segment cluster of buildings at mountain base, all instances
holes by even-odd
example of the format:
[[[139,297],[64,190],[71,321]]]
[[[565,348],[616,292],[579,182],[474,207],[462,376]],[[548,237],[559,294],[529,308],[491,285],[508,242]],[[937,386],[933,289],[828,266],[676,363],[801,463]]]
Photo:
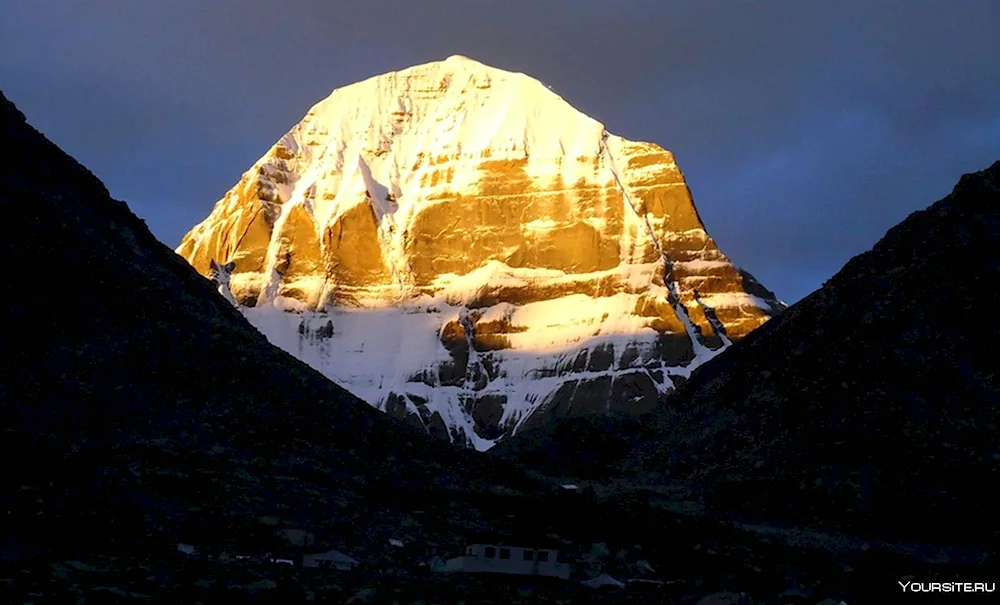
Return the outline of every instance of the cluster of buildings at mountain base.
[[[602,571],[588,573],[582,569],[575,575],[571,566],[560,554],[559,550],[552,548],[481,543],[467,546],[463,554],[446,560],[437,555],[429,561],[417,563],[416,567],[432,573],[448,574],[452,573],[499,574],[556,578],[568,581],[575,576],[588,578],[580,580],[583,585],[593,588],[625,588],[634,585],[659,585],[664,583],[649,577],[653,570],[646,561],[640,561],[637,568],[644,577],[620,581]],[[258,564],[289,565],[306,568],[325,569],[348,572],[359,569],[362,565],[357,559],[333,549],[318,552],[280,551],[254,555],[221,552],[216,559],[232,562],[244,562]],[[202,558],[197,547],[191,544],[182,543],[177,545],[177,551],[186,556]],[[391,538],[388,543],[394,548],[403,548],[403,541]]]

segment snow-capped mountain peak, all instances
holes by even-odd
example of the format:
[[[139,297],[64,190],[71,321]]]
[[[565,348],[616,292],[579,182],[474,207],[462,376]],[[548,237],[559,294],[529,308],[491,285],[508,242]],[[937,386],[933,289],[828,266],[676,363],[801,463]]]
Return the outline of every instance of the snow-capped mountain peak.
[[[374,77],[333,91],[275,144],[216,205],[209,217],[186,235],[177,251],[206,275],[212,262],[236,264],[229,288],[247,316],[269,338],[379,408],[418,424],[434,434],[484,449],[503,436],[562,414],[644,409],[695,367],[784,307],[748,274],[734,267],[705,232],[673,155],[654,144],[625,141],[576,109],[536,79],[457,56]]]

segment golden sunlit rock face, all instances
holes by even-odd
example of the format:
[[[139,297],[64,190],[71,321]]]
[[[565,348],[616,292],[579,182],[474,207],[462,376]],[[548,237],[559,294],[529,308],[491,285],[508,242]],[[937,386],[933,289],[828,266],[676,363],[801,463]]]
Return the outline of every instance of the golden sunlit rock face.
[[[620,411],[645,411],[695,367],[763,323],[785,305],[725,257],[705,231],[673,155],[655,144],[624,141],[575,109],[535,79],[456,57],[380,76],[334,91],[261,158],[183,240],[176,251],[207,276],[211,261],[236,263],[229,286],[247,318],[272,340],[377,407],[449,440],[485,449],[502,437],[564,415]]]

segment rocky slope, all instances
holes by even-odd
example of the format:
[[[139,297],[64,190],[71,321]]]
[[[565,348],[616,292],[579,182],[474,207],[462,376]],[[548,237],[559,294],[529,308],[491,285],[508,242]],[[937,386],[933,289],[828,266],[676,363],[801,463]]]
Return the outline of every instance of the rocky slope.
[[[1000,337],[1000,325],[991,320],[1000,291],[1000,168],[999,161],[986,170],[963,176],[950,195],[892,228],[872,250],[854,258],[825,285],[703,367],[651,417],[639,422],[620,421],[610,433],[592,423],[524,434],[492,451],[497,455],[569,468],[585,453],[599,458],[605,475],[661,483],[691,482],[707,507],[726,515],[831,529],[883,540],[933,544],[963,544],[992,551],[994,566],[1000,529],[992,490],[985,488],[1000,478],[1000,450],[995,434],[1000,418],[1000,383],[992,350]]]
[[[207,276],[212,263],[235,263],[229,286],[247,318],[268,338],[378,408],[442,438],[483,449],[515,431],[545,424],[551,417],[609,411],[647,412],[659,393],[673,389],[692,369],[766,321],[784,305],[747,273],[734,266],[705,231],[673,156],[657,145],[623,140],[575,109],[537,80],[457,56],[383,75],[336,90],[282,137],[183,239],[176,251]]]
[[[112,199],[100,181],[27,124],[23,115],[0,94],[0,211],[12,227],[4,238],[5,277],[13,287],[4,295],[0,346],[0,426],[8,458],[0,488],[0,561],[29,559],[39,553],[110,553],[124,543],[152,552],[181,540],[211,545],[240,544],[249,549],[270,548],[270,533],[285,527],[303,528],[367,559],[386,549],[385,531],[393,531],[405,539],[418,530],[398,527],[410,507],[427,507],[434,530],[421,530],[422,539],[432,542],[475,522],[469,501],[499,485],[517,486],[521,480],[472,452],[455,452],[374,410],[298,360],[267,342],[211,284],[151,234],[123,203]]]

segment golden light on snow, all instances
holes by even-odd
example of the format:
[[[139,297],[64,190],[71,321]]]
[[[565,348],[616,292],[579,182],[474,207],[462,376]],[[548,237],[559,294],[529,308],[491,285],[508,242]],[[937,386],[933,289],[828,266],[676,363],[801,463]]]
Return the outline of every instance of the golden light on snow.
[[[205,274],[211,260],[236,263],[229,287],[251,322],[274,342],[380,408],[404,405],[424,422],[438,422],[483,450],[494,442],[475,433],[480,417],[497,417],[508,434],[563,391],[567,381],[606,381],[613,400],[621,374],[653,393],[673,387],[669,375],[685,376],[731,341],[712,324],[702,305],[709,305],[735,339],[766,321],[774,304],[744,291],[740,274],[705,232],[672,154],[657,145],[620,139],[533,78],[457,57],[378,76],[334,91],[274,145],[184,240],[177,251]],[[479,414],[479,406],[501,405],[502,411]],[[662,260],[664,252],[673,261],[669,273]]]

